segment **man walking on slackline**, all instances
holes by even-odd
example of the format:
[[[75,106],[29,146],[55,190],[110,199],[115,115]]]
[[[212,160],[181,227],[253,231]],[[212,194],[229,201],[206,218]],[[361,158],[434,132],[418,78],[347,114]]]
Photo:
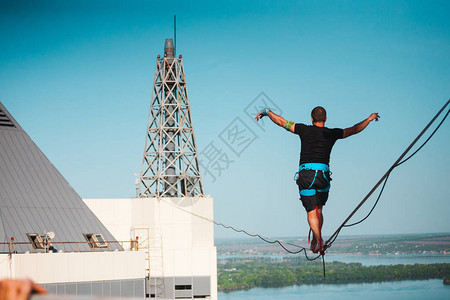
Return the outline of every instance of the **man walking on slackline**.
[[[324,126],[327,119],[326,112],[323,107],[319,106],[312,110],[311,117],[313,126],[286,120],[280,116],[274,113],[267,108],[262,109],[256,116],[257,121],[266,115],[276,124],[295,134],[300,136],[301,144],[300,163],[297,184],[299,187],[301,201],[307,212],[307,217],[309,225],[313,233],[310,249],[315,253],[321,252],[323,255],[323,241],[321,235],[321,230],[323,223],[322,207],[326,203],[331,182],[329,164],[331,150],[335,142],[339,139],[343,139],[360,132],[365,129],[370,122],[374,120],[378,121],[379,117],[378,113],[373,113],[365,120],[351,127],[344,129],[337,128],[331,129]]]

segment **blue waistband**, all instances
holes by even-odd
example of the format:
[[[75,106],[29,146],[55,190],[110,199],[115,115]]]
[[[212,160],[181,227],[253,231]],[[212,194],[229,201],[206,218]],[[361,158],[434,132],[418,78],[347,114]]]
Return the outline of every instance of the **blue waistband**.
[[[299,168],[299,171],[304,170],[318,170],[327,172],[329,171],[329,167],[327,164],[319,163],[304,163],[306,164],[301,164]]]

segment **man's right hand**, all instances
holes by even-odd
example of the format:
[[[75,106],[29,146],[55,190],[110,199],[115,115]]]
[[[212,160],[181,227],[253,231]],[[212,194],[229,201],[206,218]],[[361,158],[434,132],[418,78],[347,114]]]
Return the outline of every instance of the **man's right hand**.
[[[372,113],[369,117],[369,119],[368,117],[369,121],[374,121],[372,120],[378,121],[380,117],[378,113]]]
[[[347,128],[343,130],[343,138],[347,138],[347,137],[351,136],[360,132],[366,128],[370,122],[374,120],[377,121],[381,117],[377,114],[379,113],[372,113],[368,118],[357,124],[351,127]]]

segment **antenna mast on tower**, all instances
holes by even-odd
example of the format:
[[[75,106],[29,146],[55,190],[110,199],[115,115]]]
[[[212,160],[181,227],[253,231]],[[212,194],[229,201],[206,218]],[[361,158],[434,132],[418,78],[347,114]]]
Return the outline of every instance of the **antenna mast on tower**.
[[[176,58],[174,44],[172,39],[165,39],[164,57],[157,56],[153,88],[142,168],[140,176],[139,197],[186,197],[203,196],[203,190],[199,168],[199,164],[192,123],[182,57]],[[175,25],[174,27],[174,39],[176,36]]]
[[[176,15],[174,15],[174,55],[176,55]]]

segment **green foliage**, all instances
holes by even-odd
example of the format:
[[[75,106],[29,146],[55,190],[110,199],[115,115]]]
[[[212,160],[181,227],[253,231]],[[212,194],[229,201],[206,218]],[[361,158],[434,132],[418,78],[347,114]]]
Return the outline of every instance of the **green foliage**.
[[[431,264],[397,265],[363,266],[359,263],[348,263],[334,262],[326,264],[326,278],[323,277],[322,262],[318,261],[311,262],[296,258],[286,258],[282,260],[275,260],[267,258],[256,258],[252,259],[246,258],[245,261],[234,259],[229,260],[225,263],[218,265],[218,289],[221,291],[229,291],[243,289],[249,289],[255,287],[281,287],[305,284],[333,284],[356,283],[364,283],[388,281],[411,280],[440,279],[450,275],[450,264]]]
[[[427,254],[431,253],[438,254],[445,254],[448,250],[448,244],[450,241],[450,233],[434,233],[432,234],[418,234],[398,235],[372,236],[340,236],[327,251],[328,254],[337,253],[370,254]],[[238,240],[232,239],[230,240],[225,240],[216,244],[219,256],[236,255],[284,255],[285,251],[278,245],[274,244],[268,244],[258,239],[242,239]],[[283,238],[285,242],[301,245],[305,243],[306,239],[292,238]]]

